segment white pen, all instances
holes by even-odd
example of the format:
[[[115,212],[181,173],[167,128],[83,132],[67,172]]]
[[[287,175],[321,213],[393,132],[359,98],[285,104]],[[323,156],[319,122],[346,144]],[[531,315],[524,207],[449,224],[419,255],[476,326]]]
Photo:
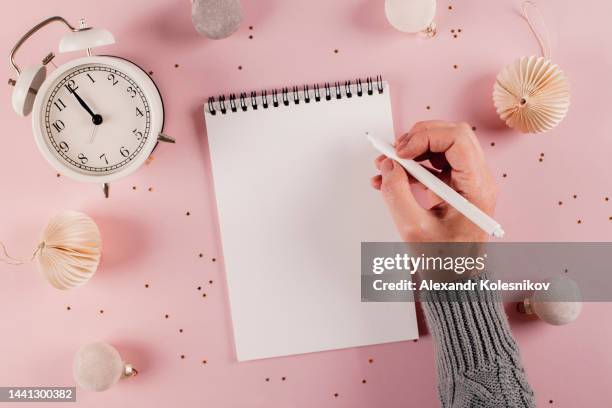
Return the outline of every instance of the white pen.
[[[501,238],[505,235],[501,225],[470,202],[414,160],[398,158],[394,146],[386,141],[366,133],[369,140],[376,150],[402,165],[408,173],[443,200],[452,206],[458,211],[487,233],[497,238]]]

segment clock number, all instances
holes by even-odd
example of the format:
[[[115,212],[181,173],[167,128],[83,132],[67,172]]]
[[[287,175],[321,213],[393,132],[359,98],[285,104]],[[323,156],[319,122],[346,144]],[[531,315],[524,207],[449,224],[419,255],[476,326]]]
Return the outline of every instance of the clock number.
[[[129,95],[133,98],[135,97],[137,93],[135,89],[134,90],[131,86],[126,89],[126,90]]]
[[[140,116],[142,117],[143,116],[143,112],[137,107],[136,108],[136,115],[137,117]]]
[[[75,81],[71,79],[66,82],[65,86],[69,92],[71,94],[78,89],[78,87],[75,82]]]
[[[143,133],[139,131],[135,128],[134,130],[133,128],[133,133],[136,137],[137,140],[141,140],[143,136]]]
[[[88,162],[88,158],[82,153],[81,152],[78,156],[78,158],[82,164],[86,164]]]
[[[99,156],[100,160],[104,159],[105,162],[108,166],[108,161],[105,155],[106,154],[103,154]]]
[[[90,82],[94,83],[96,82],[92,76],[88,73],[87,72],[87,77],[92,81]]]
[[[66,153],[67,151],[68,153],[69,148],[68,144],[64,141],[63,141],[59,143],[59,145],[60,149]]]
[[[61,120],[56,120],[52,125],[59,134],[63,129],[65,129],[65,125],[63,121]]]
[[[130,156],[129,155],[130,153],[129,152],[124,146],[121,146],[120,151],[121,155],[124,157]]]
[[[118,83],[118,79],[116,79],[114,73],[113,75],[112,73],[108,75],[107,79],[111,81],[113,86],[116,86]]]
[[[60,99],[62,98],[58,98],[58,99],[54,104],[60,112],[66,107],[65,103]]]

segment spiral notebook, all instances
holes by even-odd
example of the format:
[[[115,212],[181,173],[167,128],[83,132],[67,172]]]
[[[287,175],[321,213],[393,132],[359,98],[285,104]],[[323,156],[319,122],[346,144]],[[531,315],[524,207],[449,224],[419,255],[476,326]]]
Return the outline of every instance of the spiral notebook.
[[[378,77],[356,81],[235,94],[210,98],[204,107],[212,167],[237,358],[241,361],[415,339],[418,335],[413,303],[362,303],[360,289],[360,247],[362,241],[395,241],[399,239],[379,192],[371,188],[370,179],[375,173],[373,161],[377,155],[366,139],[366,131],[393,140],[393,126],[388,84]]]

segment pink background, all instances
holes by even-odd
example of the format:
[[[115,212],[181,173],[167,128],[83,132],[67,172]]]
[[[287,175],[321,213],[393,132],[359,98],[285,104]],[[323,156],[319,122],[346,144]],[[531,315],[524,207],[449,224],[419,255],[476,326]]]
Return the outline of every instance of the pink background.
[[[502,190],[497,216],[513,241],[598,241],[612,238],[611,176],[612,120],[609,92],[612,87],[612,27],[608,21],[612,8],[607,1],[540,1],[540,8],[550,29],[553,60],[569,75],[573,102],[566,120],[556,129],[544,135],[521,135],[507,129],[497,118],[490,98],[495,73],[519,56],[539,53],[536,41],[518,12],[518,0],[438,1],[438,36],[431,41],[395,32],[385,21],[382,0],[244,0],[245,20],[239,31],[223,41],[209,41],[193,32],[188,0],[19,1],[1,15],[0,49],[7,53],[19,36],[39,20],[58,13],[75,23],[81,17],[116,34],[117,44],[97,51],[126,57],[152,72],[167,107],[166,129],[179,143],[159,146],[153,162],[125,180],[111,184],[111,198],[105,201],[98,186],[80,184],[57,175],[36,150],[29,121],[11,112],[9,86],[1,87],[0,117],[3,129],[0,236],[14,255],[26,257],[36,245],[39,233],[51,216],[64,209],[84,210],[98,222],[104,237],[104,257],[98,273],[85,287],[66,292],[55,290],[41,278],[33,265],[14,267],[1,265],[0,314],[0,386],[73,385],[71,368],[73,353],[86,341],[109,341],[142,373],[102,394],[78,390],[78,406],[295,407],[374,407],[437,406],[431,337],[426,334],[418,341],[243,363],[235,361],[201,105],[208,95],[381,74],[391,83],[396,132],[405,132],[415,120],[434,118],[468,121],[473,124]],[[553,327],[511,313],[511,320],[538,403],[543,406],[604,406],[612,399],[610,304],[586,304],[578,321],[566,327]],[[25,65],[56,49],[61,27],[56,26],[27,45],[17,61]],[[15,75],[6,63],[4,77]],[[75,56],[62,54],[55,63]],[[455,39],[450,29],[462,29]]]

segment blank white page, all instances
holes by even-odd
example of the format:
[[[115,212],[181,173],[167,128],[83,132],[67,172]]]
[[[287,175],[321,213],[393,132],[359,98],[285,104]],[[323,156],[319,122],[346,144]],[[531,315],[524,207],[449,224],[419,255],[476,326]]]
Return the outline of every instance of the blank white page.
[[[353,84],[351,98],[347,98],[343,85],[342,99],[336,99],[335,88],[331,87],[333,100],[327,101],[323,87],[321,101],[315,102],[312,90],[310,103],[305,103],[303,91],[299,90],[300,102],[295,105],[293,92],[288,92],[289,106],[285,106],[279,93],[280,106],[273,107],[270,92],[267,98],[270,106],[264,110],[261,97],[257,96],[258,110],[252,108],[250,98],[246,99],[247,111],[241,110],[239,98],[237,112],[232,112],[226,99],[227,114],[221,114],[217,101],[216,115],[211,115],[209,105],[204,106],[211,157],[237,357],[240,361],[407,340],[417,338],[418,333],[413,303],[361,303],[360,246],[362,241],[399,241],[398,236],[379,192],[370,187],[370,179],[376,172],[373,162],[377,154],[366,139],[366,131],[392,141],[394,135],[388,83],[384,83],[383,93],[377,92],[375,83],[373,94],[358,96]]]

